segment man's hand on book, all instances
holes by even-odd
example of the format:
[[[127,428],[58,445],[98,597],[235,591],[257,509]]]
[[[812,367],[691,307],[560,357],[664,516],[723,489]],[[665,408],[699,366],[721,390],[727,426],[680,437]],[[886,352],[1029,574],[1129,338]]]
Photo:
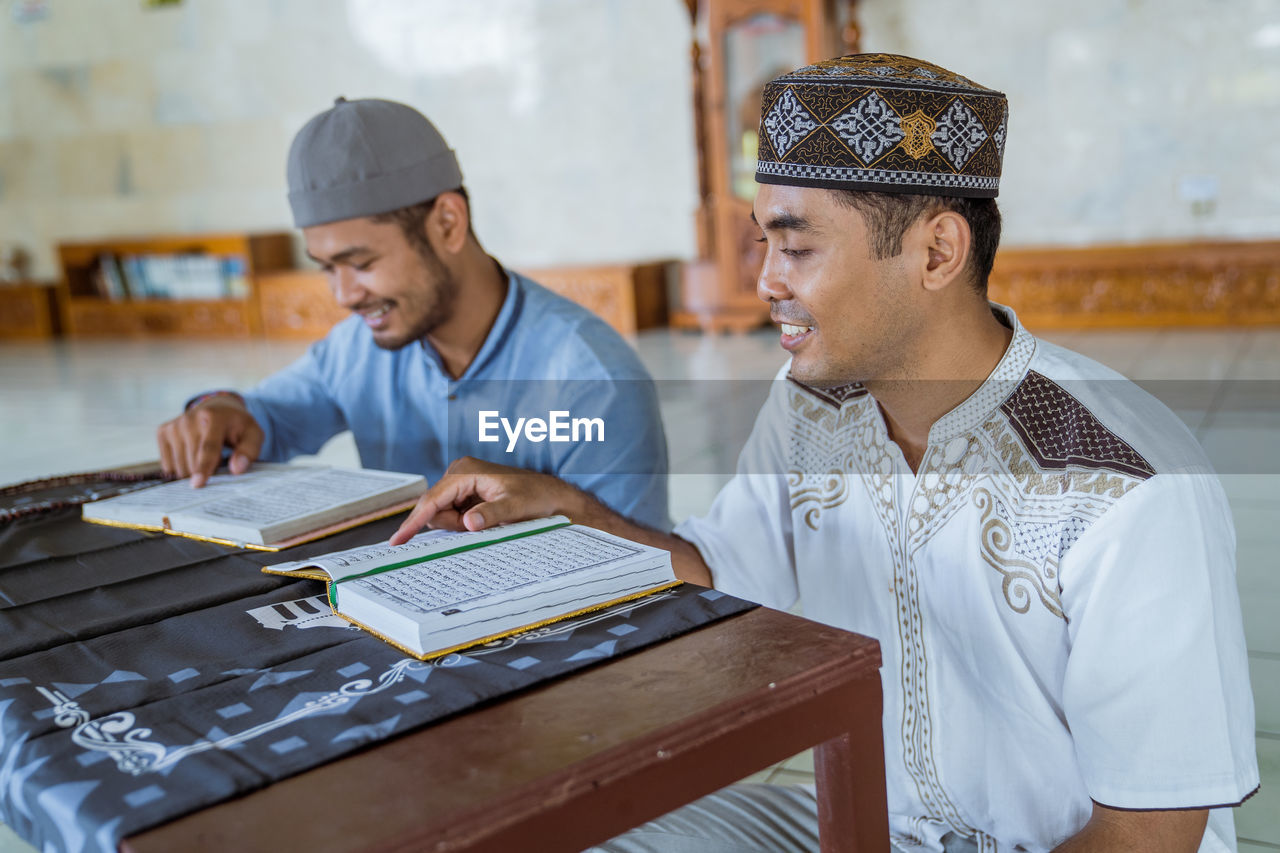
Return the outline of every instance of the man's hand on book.
[[[553,476],[464,457],[453,462],[444,475],[418,501],[414,509],[389,541],[393,546],[404,543],[426,526],[459,531],[463,530],[478,531],[497,525],[561,514],[577,520],[582,515],[585,493]]]
[[[219,394],[200,401],[178,417],[159,426],[157,436],[163,474],[170,476],[191,477],[193,488],[201,488],[218,467],[224,447],[230,447],[232,452],[228,465],[233,474],[243,473],[259,455],[264,437],[262,430],[237,395]]]
[[[497,525],[556,515],[566,516],[575,522],[671,552],[675,575],[682,580],[709,587],[713,584],[711,572],[696,546],[678,536],[636,524],[613,511],[590,495],[553,476],[464,457],[452,463],[444,476],[422,495],[411,513],[389,541],[391,545],[404,544],[425,526],[455,530],[479,531]]]

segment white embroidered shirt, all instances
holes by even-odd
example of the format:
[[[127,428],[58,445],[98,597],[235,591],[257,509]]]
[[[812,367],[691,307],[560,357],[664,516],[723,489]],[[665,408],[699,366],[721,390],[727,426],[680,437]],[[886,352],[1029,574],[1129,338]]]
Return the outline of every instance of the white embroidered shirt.
[[[683,523],[676,532],[699,547],[719,589],[781,609],[799,603],[806,617],[875,637],[882,643],[886,764],[891,830],[901,849],[941,851],[940,837],[951,830],[976,839],[981,851],[1048,851],[1088,821],[1092,801],[1124,809],[1220,807],[1237,804],[1258,787],[1252,703],[1234,568],[1234,529],[1225,496],[1193,436],[1163,404],[1108,368],[1027,334],[1008,309],[1000,309],[1015,334],[996,370],[972,396],[933,425],[926,452],[914,474],[889,436],[876,402],[860,386],[814,390],[779,376],[739,461],[738,471],[706,516]],[[1230,811],[1214,809],[1201,851],[1236,850]]]

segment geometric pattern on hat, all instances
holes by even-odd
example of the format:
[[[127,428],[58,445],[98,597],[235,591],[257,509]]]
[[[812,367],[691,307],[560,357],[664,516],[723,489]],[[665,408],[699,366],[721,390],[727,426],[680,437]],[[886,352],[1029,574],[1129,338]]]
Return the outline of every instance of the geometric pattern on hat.
[[[781,153],[785,153],[797,142],[818,126],[811,115],[792,94],[788,91],[775,103],[765,120],[767,130],[776,147]]]
[[[763,183],[887,192],[979,197],[996,197],[1007,135],[1007,101],[1004,95],[938,66],[907,57],[890,54],[857,54],[817,63],[780,76],[765,85],[762,97],[761,128],[756,178]]]

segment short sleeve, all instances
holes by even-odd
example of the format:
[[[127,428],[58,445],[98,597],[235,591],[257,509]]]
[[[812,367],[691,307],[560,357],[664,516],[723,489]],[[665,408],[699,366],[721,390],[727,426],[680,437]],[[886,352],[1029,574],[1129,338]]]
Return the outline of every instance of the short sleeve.
[[[1235,533],[1224,493],[1212,473],[1158,474],[1132,489],[1087,530],[1064,557],[1059,571],[1071,645],[1064,678],[1063,709],[1090,797],[1105,806],[1132,809],[1194,808],[1238,804],[1258,786],[1253,709],[1235,571]]]
[[[551,473],[595,496],[614,511],[663,532],[671,529],[668,507],[667,482],[668,467],[667,444],[655,386],[651,380],[624,380],[570,383],[579,391],[579,399],[570,406],[575,415],[584,413],[598,418],[602,425],[609,425],[606,441],[573,443],[567,453],[558,457]]]
[[[714,588],[733,595],[783,610],[795,604],[798,594],[796,577],[789,496],[785,472],[785,442],[786,408],[785,383],[780,376],[773,383],[767,400],[740,455],[735,475],[717,496],[707,516],[687,520],[676,528],[676,534],[696,545],[712,572]]]

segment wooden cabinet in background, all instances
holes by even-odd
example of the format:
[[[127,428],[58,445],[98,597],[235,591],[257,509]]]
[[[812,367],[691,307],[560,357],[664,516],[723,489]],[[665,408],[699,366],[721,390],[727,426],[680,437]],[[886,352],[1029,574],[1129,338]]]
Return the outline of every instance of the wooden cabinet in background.
[[[51,285],[23,284],[0,284],[0,339],[43,339],[52,337],[58,333],[60,320],[57,310],[56,291]]]
[[[1013,307],[1022,323],[1033,331],[1064,328],[1280,325],[1280,241],[1214,241],[1055,248],[1010,247],[997,252],[988,290],[991,300]]]
[[[316,270],[289,270],[260,275],[257,280],[256,292],[264,337],[317,340],[327,334],[331,327],[350,314],[338,305],[323,273]]]
[[[289,268],[292,264],[292,236],[287,233],[251,234],[217,234],[109,239],[63,243],[56,248],[63,275],[57,291],[63,329],[68,336],[147,336],[254,337],[262,333],[256,290],[257,278],[267,271]],[[148,298],[136,293],[113,297],[104,294],[100,279],[104,259],[179,257],[186,256],[235,260],[238,275],[243,277],[246,286],[241,296],[217,298]]]
[[[529,278],[591,310],[625,336],[642,329],[665,325],[667,317],[667,263],[649,263],[547,268],[523,271]],[[316,339],[324,336],[334,324],[349,315],[335,303],[323,272],[292,270],[258,276],[256,290],[263,334],[268,337]]]
[[[523,274],[549,289],[589,309],[623,335],[631,335],[640,330],[665,325],[667,321],[667,263],[624,264],[583,267],[564,267],[529,270]]]

